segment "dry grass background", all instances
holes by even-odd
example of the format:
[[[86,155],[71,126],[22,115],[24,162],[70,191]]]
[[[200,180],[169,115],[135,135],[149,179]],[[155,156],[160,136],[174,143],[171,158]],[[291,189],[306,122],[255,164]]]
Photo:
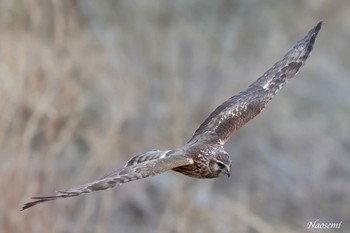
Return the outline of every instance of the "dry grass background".
[[[18,232],[223,232],[254,233],[289,232],[310,232],[306,227],[307,222],[319,219],[324,222],[342,222],[342,229],[321,232],[350,232],[350,92],[349,19],[350,5],[349,1],[275,1],[271,0],[221,1],[142,1],[0,0],[0,165],[0,232]],[[219,104],[251,83],[282,55],[295,41],[301,37],[321,18],[325,21],[311,58],[295,80],[291,81],[272,102],[264,112],[242,129],[227,143],[226,148],[233,160],[232,179],[195,180],[170,172],[164,175],[124,185],[118,188],[82,197],[56,201],[20,213],[21,206],[31,195],[46,194],[91,180],[124,163],[131,155],[154,148],[165,149],[182,145],[211,111]]]

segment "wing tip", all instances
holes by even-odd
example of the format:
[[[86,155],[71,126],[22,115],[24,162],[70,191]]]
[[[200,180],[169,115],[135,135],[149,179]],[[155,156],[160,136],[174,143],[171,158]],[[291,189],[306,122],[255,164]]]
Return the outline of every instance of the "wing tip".
[[[323,20],[321,20],[310,30],[309,34],[311,37],[311,41],[314,41],[318,34],[321,28],[322,28]]]
[[[34,200],[35,201],[28,202],[24,204],[23,205],[21,211],[23,211],[27,209],[43,202],[51,201],[56,199],[58,197],[54,196],[46,196],[44,197],[32,197],[30,198]]]
[[[23,204],[21,211],[25,210],[36,205],[44,202],[53,201],[57,199],[63,198],[72,197],[80,195],[79,193],[73,192],[58,191],[56,195],[46,196],[35,196],[30,198],[33,200],[33,201]]]
[[[323,20],[320,20],[315,27],[315,31],[317,31],[317,32],[322,28]]]
[[[314,40],[317,36],[322,27],[323,21],[324,20],[320,20],[309,32],[306,36],[306,38],[310,38],[310,40]]]
[[[305,51],[304,56],[301,56],[306,60],[307,56],[308,57],[312,50],[319,32],[322,27],[323,21],[324,20],[320,20],[306,35],[304,38],[299,41],[298,42],[293,48],[292,50],[298,50],[300,49]]]

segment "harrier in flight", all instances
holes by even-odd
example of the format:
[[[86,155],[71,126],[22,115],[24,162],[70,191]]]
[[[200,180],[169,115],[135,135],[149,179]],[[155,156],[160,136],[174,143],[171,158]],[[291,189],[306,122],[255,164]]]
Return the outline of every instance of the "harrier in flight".
[[[321,28],[322,22],[319,22],[316,26],[309,31],[305,37],[300,40],[286,53],[282,59],[275,64],[245,90],[230,98],[214,110],[195,132],[191,139],[184,146],[171,150],[163,151],[159,150],[155,150],[136,155],[129,160],[124,167],[117,169],[106,175],[92,182],[68,189],[49,196],[32,197],[33,201],[23,205],[22,210],[29,208],[37,204],[62,198],[72,197],[110,188],[132,181],[160,174],[167,171],[172,170],[194,178],[216,178],[225,175],[230,176],[231,161],[229,155],[224,149],[224,145],[231,135],[250,120],[260,113],[279,90],[286,84],[289,79],[293,78],[307,59],[313,48],[314,43],[318,33]]]

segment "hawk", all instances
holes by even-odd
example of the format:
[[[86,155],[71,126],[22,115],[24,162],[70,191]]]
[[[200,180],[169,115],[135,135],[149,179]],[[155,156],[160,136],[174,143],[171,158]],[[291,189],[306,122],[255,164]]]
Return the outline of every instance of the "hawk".
[[[172,170],[194,178],[215,178],[226,175],[230,176],[231,161],[229,155],[224,149],[224,145],[232,134],[262,111],[268,103],[275,95],[299,70],[305,62],[313,48],[314,43],[323,22],[321,21],[307,33],[305,37],[298,41],[285,55],[260,77],[245,90],[230,98],[214,110],[195,132],[191,139],[184,146],[171,150],[164,151],[158,150],[154,150],[136,155],[129,160],[124,167],[116,169],[104,176],[89,183],[85,184],[62,191],[58,191],[55,195],[48,196],[31,197],[34,200],[23,205],[22,210],[29,208],[37,204],[62,198],[67,198],[115,187],[115,186],[136,180],[160,174],[167,171]]]

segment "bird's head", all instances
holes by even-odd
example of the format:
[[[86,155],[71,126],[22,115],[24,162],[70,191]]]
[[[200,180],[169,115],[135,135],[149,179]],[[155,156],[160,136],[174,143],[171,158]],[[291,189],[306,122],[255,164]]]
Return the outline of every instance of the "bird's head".
[[[219,151],[218,150],[210,160],[209,162],[209,166],[213,176],[216,177],[218,177],[226,175],[230,178],[231,161],[229,156],[227,152],[222,150]]]

